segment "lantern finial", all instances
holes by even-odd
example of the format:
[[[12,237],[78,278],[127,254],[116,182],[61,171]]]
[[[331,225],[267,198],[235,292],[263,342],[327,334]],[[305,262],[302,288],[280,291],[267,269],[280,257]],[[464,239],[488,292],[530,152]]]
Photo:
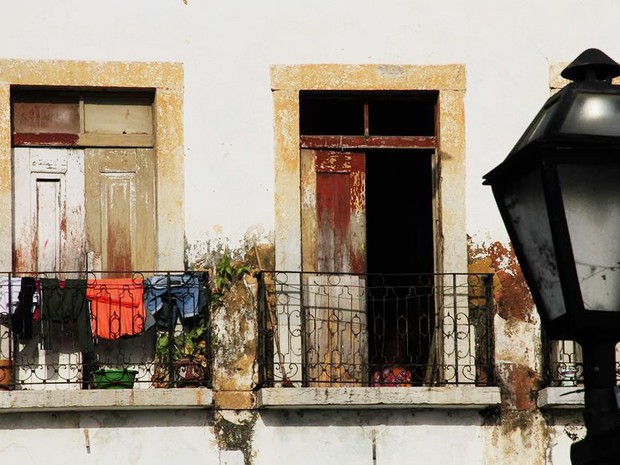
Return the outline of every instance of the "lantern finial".
[[[593,79],[596,80],[610,82],[613,77],[620,76],[620,65],[599,49],[591,48],[582,53],[562,71],[561,76],[567,79],[577,82]]]

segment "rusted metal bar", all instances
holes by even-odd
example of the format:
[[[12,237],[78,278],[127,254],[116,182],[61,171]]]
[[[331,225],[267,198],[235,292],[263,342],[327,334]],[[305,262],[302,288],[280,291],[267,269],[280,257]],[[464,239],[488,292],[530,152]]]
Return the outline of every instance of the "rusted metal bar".
[[[314,149],[382,149],[390,148],[401,149],[435,149],[437,146],[437,139],[433,136],[351,136],[344,135],[318,136],[306,136],[300,136],[300,144],[301,148]]]
[[[12,135],[12,146],[39,146],[44,145],[67,146],[76,146],[79,138],[78,134],[62,133],[17,133]]]

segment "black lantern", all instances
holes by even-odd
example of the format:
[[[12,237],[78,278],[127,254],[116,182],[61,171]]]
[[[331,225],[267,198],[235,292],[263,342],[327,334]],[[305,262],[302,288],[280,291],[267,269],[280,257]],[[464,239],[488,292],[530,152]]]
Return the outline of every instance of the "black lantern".
[[[595,48],[584,52],[561,73],[563,77],[573,81],[548,100],[506,159],[485,177],[485,184],[490,185],[547,333],[553,339],[570,339],[579,341],[583,347],[587,438],[572,447],[573,464],[620,463],[620,421],[615,363],[615,345],[620,339],[620,86],[612,85],[612,78],[620,75],[620,65]],[[612,452],[609,444],[617,444]]]
[[[549,99],[504,162],[485,176],[485,184],[491,185],[502,216],[537,306],[549,335],[557,339],[580,339],[596,330],[620,341],[620,86],[612,85],[611,78],[620,75],[620,66],[599,50],[589,48],[562,72],[562,76],[574,81]]]

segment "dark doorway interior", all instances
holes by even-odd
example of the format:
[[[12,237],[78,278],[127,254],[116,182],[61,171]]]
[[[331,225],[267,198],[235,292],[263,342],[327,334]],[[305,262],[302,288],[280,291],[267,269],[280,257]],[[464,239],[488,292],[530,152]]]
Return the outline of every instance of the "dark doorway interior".
[[[408,370],[413,385],[429,381],[435,319],[434,312],[433,272],[434,268],[432,150],[374,150],[367,153],[366,179],[367,209],[367,263],[369,276],[368,305],[370,375],[376,384],[378,375],[381,384],[381,374],[394,368]]]

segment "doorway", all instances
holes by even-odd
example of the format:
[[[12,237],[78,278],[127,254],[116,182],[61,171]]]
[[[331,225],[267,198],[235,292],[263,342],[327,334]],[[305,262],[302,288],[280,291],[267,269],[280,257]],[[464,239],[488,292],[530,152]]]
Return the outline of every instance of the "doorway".
[[[433,188],[432,166],[433,150],[371,150],[366,158],[366,216],[367,220],[366,241],[367,245],[369,362],[372,381],[381,384],[385,373],[391,374],[394,369],[405,370],[412,384],[423,383],[428,378],[435,330],[434,273]]]

